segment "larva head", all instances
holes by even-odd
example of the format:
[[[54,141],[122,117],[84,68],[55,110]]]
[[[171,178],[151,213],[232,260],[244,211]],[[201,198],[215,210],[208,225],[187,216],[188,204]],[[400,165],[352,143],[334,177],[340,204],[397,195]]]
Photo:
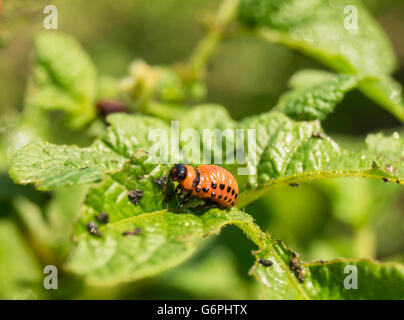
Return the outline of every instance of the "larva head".
[[[183,181],[187,176],[187,169],[185,165],[181,164],[177,164],[173,166],[170,171],[170,176],[173,181]]]

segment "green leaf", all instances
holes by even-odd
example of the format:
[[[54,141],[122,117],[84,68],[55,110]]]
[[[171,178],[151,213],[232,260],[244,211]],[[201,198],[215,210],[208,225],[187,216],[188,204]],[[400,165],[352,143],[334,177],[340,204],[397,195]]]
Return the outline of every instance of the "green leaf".
[[[201,106],[183,116],[183,130],[192,125],[201,132],[203,128],[236,128],[256,130],[256,153],[249,151],[247,144],[245,150],[249,152],[248,157],[250,172],[255,172],[248,177],[247,187],[240,183],[241,191],[248,191],[240,195],[239,206],[243,206],[264,194],[272,187],[329,177],[354,177],[388,178],[394,181],[403,175],[400,155],[402,151],[401,139],[395,135],[386,141],[392,141],[389,150],[384,150],[387,154],[377,152],[373,146],[367,151],[351,152],[343,149],[323,132],[319,121],[295,121],[278,112],[271,112],[248,118],[236,124],[219,106]],[[45,190],[78,183],[96,183],[101,182],[103,174],[119,170],[139,150],[149,150],[155,141],[149,141],[149,133],[151,129],[163,130],[170,139],[169,127],[162,121],[150,117],[115,114],[107,118],[111,124],[105,136],[88,148],[79,148],[72,146],[59,146],[43,143],[33,143],[17,151],[12,160],[10,174],[15,181],[21,183],[35,182],[38,188]],[[189,158],[189,163],[195,164],[194,158]],[[213,150],[218,151],[217,145]],[[244,176],[239,176],[241,181]]]
[[[313,57],[337,72],[358,74],[362,78],[368,77],[360,86],[362,92],[392,113],[400,120],[404,122],[404,100],[401,93],[401,87],[391,79],[390,75],[394,70],[397,64],[393,49],[386,36],[361,1],[353,0],[330,1],[326,0],[310,1],[288,0],[242,0],[239,12],[240,21],[255,28],[256,32],[266,40],[284,45]],[[346,28],[345,24],[351,25],[352,8],[356,9],[358,20],[358,29]]]
[[[388,76],[381,76],[378,78],[373,78],[365,79],[359,83],[359,87],[363,93],[397,117],[401,122],[404,122],[404,100],[402,86],[397,82]]]
[[[357,83],[357,77],[353,75],[343,74],[336,75],[321,71],[308,70],[297,73],[290,81],[294,89],[282,95],[274,110],[282,112],[294,119],[301,120],[314,120],[318,119],[323,120],[327,115],[333,111],[335,107],[342,99],[347,92],[355,87]]]
[[[167,190],[174,189],[167,176],[171,161],[166,164],[160,163],[150,151],[154,142],[149,140],[150,129],[160,129],[171,139],[168,125],[156,118],[123,114],[115,114],[107,118],[111,125],[105,136],[88,148],[82,148],[35,143],[26,146],[16,152],[12,163],[11,174],[15,181],[22,183],[36,182],[38,188],[47,189],[81,183],[102,183],[90,189],[81,213],[81,217],[75,232],[75,248],[67,264],[67,269],[83,276],[90,282],[100,284],[110,284],[129,281],[152,275],[174,266],[188,258],[196,249],[203,238],[219,232],[222,227],[228,224],[238,225],[261,249],[266,246],[266,237],[253,222],[252,217],[235,208],[225,211],[214,209],[205,211],[194,208],[179,212],[175,209],[178,204],[175,198],[169,203],[164,202],[165,194],[153,180],[165,176],[168,181]],[[190,126],[200,133],[205,128],[232,128],[255,129],[257,140],[257,163],[252,162],[252,153],[248,154],[250,162],[249,167],[257,172],[248,177],[248,184],[244,185],[238,177],[241,192],[237,206],[244,206],[267,192],[274,187],[321,178],[359,176],[364,177],[398,179],[401,171],[400,160],[402,145],[396,133],[393,137],[371,136],[368,140],[369,151],[350,152],[343,149],[323,133],[319,121],[295,121],[278,112],[271,112],[236,123],[220,106],[200,106],[179,118],[186,122],[183,131]],[[109,224],[99,223],[95,217],[106,212],[109,216]],[[132,202],[129,195],[132,190],[141,190],[143,196]],[[88,230],[88,222],[98,223],[99,233],[91,234]],[[378,139],[386,139],[383,143],[386,147],[382,150],[376,149]],[[138,227],[142,231],[137,235],[123,235],[125,231],[132,232]]]
[[[142,116],[132,117],[120,114],[114,114],[107,118],[112,125],[102,139],[97,141],[91,146],[87,148],[80,148],[75,146],[55,145],[40,141],[30,143],[17,151],[12,158],[11,163],[10,174],[14,181],[25,184],[35,182],[38,189],[47,190],[68,185],[98,183],[102,181],[103,173],[115,171],[121,168],[134,152],[140,149],[148,149],[150,144],[148,137],[148,130],[155,129],[167,128],[166,124],[158,119]]]
[[[240,194],[238,205],[243,206],[253,201],[275,187],[318,179],[336,177],[365,177],[402,183],[403,168],[400,155],[403,151],[401,138],[396,134],[384,141],[385,149],[381,152],[376,152],[375,148],[380,145],[370,135],[368,143],[368,150],[354,152],[343,149],[335,142],[324,134],[319,121],[305,122],[294,121],[280,113],[270,112],[259,116],[247,118],[242,122],[245,128],[255,128],[257,139],[256,154],[249,154],[249,164],[250,172],[254,172],[249,178],[246,192]]]
[[[92,147],[86,148],[81,148],[73,146],[55,145],[40,141],[28,144],[16,152],[11,162],[10,176],[16,181],[23,184],[35,182],[38,189],[43,190],[48,190],[67,185],[97,183],[102,182],[102,175],[104,171],[111,171],[119,169],[122,164],[126,159],[110,150],[101,142],[95,143]]]
[[[236,209],[225,211],[214,209],[208,211],[196,213],[180,213],[173,210],[173,203],[169,204],[164,201],[165,195],[160,188],[153,180],[167,174],[166,168],[161,165],[148,161],[148,155],[140,150],[125,167],[122,171],[109,175],[102,186],[91,189],[81,213],[81,217],[74,236],[75,248],[66,266],[67,270],[86,276],[87,281],[99,285],[112,284],[131,281],[161,272],[182,262],[191,256],[203,239],[219,232],[221,228],[228,224],[233,224],[238,226],[242,229],[257,243],[261,241],[258,227],[254,226],[252,217]],[[128,192],[135,189],[142,190],[143,194],[137,206],[131,202],[128,196]],[[101,238],[89,233],[88,222],[98,223]],[[109,224],[102,224],[97,222],[96,216],[106,212],[109,216]],[[124,232],[134,231],[137,227],[141,234],[124,236]]]
[[[70,237],[81,206],[87,193],[87,186],[70,186],[58,189],[52,192],[52,196],[46,206],[41,206],[25,197],[16,197],[13,200],[13,205],[16,211],[19,215],[31,237],[38,243],[54,247],[58,247],[58,254],[61,254],[61,247],[69,243]]]
[[[404,141],[398,132],[394,132],[391,136],[386,136],[382,133],[373,134],[369,134],[366,139],[366,144],[369,151],[376,156],[376,159],[384,159],[379,161],[379,166],[383,166],[384,162],[384,169],[389,173],[393,175],[404,175],[404,170],[402,165],[402,161],[404,156]]]
[[[65,112],[71,128],[80,128],[86,124],[95,117],[96,113],[94,102],[97,90],[96,83],[96,71],[90,59],[75,39],[63,33],[52,31],[46,31],[38,34],[35,40],[35,44],[34,65],[33,74],[29,82],[26,100],[26,109],[40,109],[48,111],[56,110]]]
[[[269,239],[269,246],[256,254],[257,261],[249,272],[262,284],[261,297],[265,299],[388,299],[403,299],[404,295],[403,282],[404,284],[404,266],[396,263],[382,263],[365,259],[339,259],[309,263],[297,263],[295,269],[301,268],[299,281],[299,274],[288,266],[293,264],[293,258],[297,262],[296,255],[281,242]],[[272,266],[266,267],[259,263],[260,258],[268,259],[273,262]],[[357,289],[348,289],[353,283],[350,277],[357,274]],[[349,286],[344,288],[344,283]]]
[[[0,222],[0,270],[3,270],[0,274],[0,299],[35,299],[39,298],[38,294],[40,293],[38,289],[42,278],[40,268],[40,266],[33,255],[30,251],[22,236],[15,225],[10,220],[2,219]]]
[[[376,75],[391,73],[396,66],[396,62],[393,50],[387,38],[367,9],[360,1],[352,0],[331,1],[326,0],[310,1],[286,0],[242,0],[240,10],[240,17],[243,22],[258,27],[266,27],[261,32],[268,32],[268,38],[295,48],[311,55],[341,72],[353,72],[364,74]],[[349,29],[344,26],[344,22],[350,22],[348,14],[343,12],[347,5],[355,6],[358,12],[358,29]]]

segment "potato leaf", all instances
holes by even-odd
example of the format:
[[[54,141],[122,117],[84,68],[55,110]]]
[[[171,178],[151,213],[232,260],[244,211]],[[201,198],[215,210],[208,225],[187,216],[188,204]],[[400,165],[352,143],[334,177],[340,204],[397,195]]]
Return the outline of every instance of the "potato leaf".
[[[297,254],[289,249],[280,241],[276,241],[269,238],[269,245],[256,254],[256,262],[250,271],[251,275],[255,276],[262,285],[261,292],[261,299],[300,299],[304,300],[315,299],[334,299],[338,300],[353,299],[404,299],[404,290],[400,284],[404,282],[404,266],[397,263],[382,263],[366,259],[338,259],[327,261],[321,261],[309,263],[301,263]],[[260,263],[260,258],[274,263],[269,267]]]
[[[249,168],[254,174],[250,175],[246,192],[240,195],[238,205],[243,206],[266,193],[270,188],[308,181],[315,179],[338,177],[365,177],[403,184],[402,177],[404,173],[401,157],[403,151],[402,140],[397,132],[390,137],[385,137],[381,134],[369,136],[367,142],[368,149],[361,151],[351,151],[343,149],[334,141],[324,134],[318,121],[304,122],[297,122],[292,120],[280,113],[271,112],[248,118],[243,121],[245,128],[256,128],[257,142],[256,153],[249,154]]]
[[[311,1],[287,0],[242,0],[239,12],[240,22],[253,27],[260,36],[269,41],[281,44],[306,54],[318,60],[337,72],[356,74],[364,78],[359,88],[369,97],[396,116],[399,120],[404,121],[404,104],[400,86],[390,76],[397,64],[392,47],[384,33],[363,4],[357,0],[330,1],[326,0]]]
[[[165,195],[161,189],[153,180],[167,174],[166,167],[149,162],[147,154],[143,151],[139,151],[125,167],[122,171],[108,175],[102,186],[91,189],[87,197],[74,237],[76,246],[67,264],[67,269],[76,273],[85,275],[87,280],[97,285],[125,282],[152,275],[174,266],[188,258],[195,250],[202,239],[219,232],[222,227],[228,224],[240,225],[241,228],[258,229],[253,223],[252,217],[236,209],[225,211],[214,209],[191,213],[179,212],[175,210],[176,203],[170,205],[164,201]],[[92,222],[97,223],[102,236],[98,237],[88,232],[88,224]],[[129,193],[133,190],[142,190],[137,204],[130,200]],[[106,212],[109,216],[109,222],[104,224],[97,222],[96,216]],[[251,232],[247,235],[259,242],[257,233]]]
[[[86,124],[95,117],[96,113],[95,106],[95,98],[97,89],[96,84],[96,72],[95,68],[87,54],[76,40],[65,34],[59,32],[47,31],[38,34],[35,40],[34,63],[33,73],[28,85],[28,90],[26,98],[26,109],[40,109],[48,111],[55,110],[65,112],[69,124],[71,128],[79,128]]]
[[[295,75],[290,81],[294,89],[282,95],[274,109],[284,113],[293,119],[302,120],[314,120],[318,119],[323,120],[327,115],[333,111],[335,107],[342,99],[347,92],[355,87],[358,80],[356,76],[347,74],[343,74],[335,75],[321,71],[303,71]]]
[[[51,189],[71,184],[88,183],[101,183],[91,188],[86,198],[74,236],[75,247],[66,265],[68,270],[84,276],[90,282],[96,284],[111,284],[135,280],[161,272],[182,262],[192,254],[204,238],[217,233],[227,224],[237,225],[260,249],[268,247],[267,236],[253,222],[252,217],[236,208],[230,210],[204,209],[191,205],[181,211],[176,210],[178,203],[175,198],[167,203],[164,192],[155,180],[168,176],[171,159],[166,163],[161,163],[150,150],[154,144],[149,139],[150,130],[159,129],[171,139],[171,131],[166,123],[154,118],[135,115],[115,114],[108,117],[110,125],[104,137],[88,148],[54,145],[43,143],[32,143],[17,151],[13,158],[11,174],[15,181],[22,183],[35,182],[40,189]],[[204,128],[224,128],[229,125],[234,128],[255,129],[257,138],[256,153],[257,164],[253,162],[249,152],[249,168],[256,171],[248,177],[248,184],[239,183],[241,192],[237,207],[242,207],[269,191],[272,187],[329,177],[347,177],[356,176],[395,180],[403,173],[397,158],[401,155],[402,145],[397,134],[390,138],[379,135],[368,137],[369,151],[350,152],[343,149],[323,133],[319,121],[295,121],[278,112],[270,112],[238,122],[233,120],[218,106],[199,106],[183,116],[182,120],[187,119],[183,128],[196,127],[197,133]],[[99,222],[97,218],[102,213],[108,214],[109,223]],[[378,147],[378,139],[384,139],[385,149]],[[173,190],[168,178],[166,190]],[[299,279],[287,277],[292,284]],[[288,268],[287,263],[278,262]],[[199,120],[198,125],[192,123]]]
[[[39,294],[43,295],[43,290],[37,290],[41,288],[42,276],[39,263],[36,260],[14,223],[7,219],[2,219],[0,222],[0,267],[3,271],[0,275],[0,299],[36,299],[40,298]]]

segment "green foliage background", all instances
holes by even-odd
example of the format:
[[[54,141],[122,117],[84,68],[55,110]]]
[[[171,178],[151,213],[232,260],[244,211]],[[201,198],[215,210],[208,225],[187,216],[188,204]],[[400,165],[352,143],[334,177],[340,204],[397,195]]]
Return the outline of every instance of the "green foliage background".
[[[219,1],[181,0],[123,0],[117,5],[109,1],[57,1],[60,31],[71,36],[58,36],[56,31],[41,33],[44,1],[6,1],[0,26],[0,84],[0,152],[0,298],[7,299],[123,299],[191,298],[252,299],[259,298],[402,299],[404,276],[404,214],[402,185],[382,182],[382,177],[402,177],[403,143],[388,137],[394,132],[402,133],[403,106],[389,98],[396,87],[404,83],[404,50],[402,43],[404,7],[401,1],[363,1],[365,7],[359,7],[360,22],[366,25],[364,42],[353,41],[360,55],[334,55],[342,50],[338,43],[327,43],[320,33],[320,48],[307,46],[300,38],[318,31],[333,33],[332,22],[342,18],[334,13],[315,19],[306,12],[322,11],[329,1],[299,1],[315,8],[292,16],[273,15],[283,4],[279,1],[243,1],[236,22],[228,24],[222,42],[216,32],[214,21],[220,21]],[[146,174],[160,175],[167,169],[143,165],[144,155],[132,153],[141,147],[147,149],[145,131],[151,127],[165,127],[167,121],[180,116],[189,126],[200,130],[205,127],[230,127],[257,128],[264,150],[258,174],[241,183],[247,194],[240,196],[239,208],[226,213],[216,210],[205,213],[174,214],[163,204],[158,188],[132,178]],[[273,157],[271,150],[282,150],[287,140],[273,134],[275,129],[289,134],[303,148],[290,154],[291,160],[304,163],[306,172],[311,172],[310,151],[329,161],[320,165],[319,179],[309,183],[310,176],[297,176],[294,167],[267,168]],[[125,102],[138,114],[149,114],[132,120],[120,115],[109,116],[110,128],[106,134],[104,122],[95,118],[95,103],[99,98],[117,97],[117,79],[126,79]],[[129,203],[117,203],[114,194],[105,195],[116,183],[123,193],[137,186],[153,192],[137,213]],[[90,238],[83,232],[87,222],[105,208],[123,215],[111,214],[112,224],[103,228],[104,240]],[[348,264],[358,265],[360,282],[358,292],[343,291],[344,267]],[[59,290],[43,290],[43,267],[49,264],[59,266]],[[307,279],[302,284],[288,263],[293,257],[288,247],[300,253]],[[122,231],[140,225],[145,231],[145,241],[119,237]],[[159,83],[150,91],[147,82],[130,83],[138,75],[160,74]],[[76,145],[87,149],[36,142],[14,154],[15,150],[36,136],[53,144]],[[117,257],[104,265],[104,256],[95,255],[101,249],[117,250]],[[275,266],[266,268],[256,262],[262,257],[270,258]],[[14,184],[8,173],[17,183],[35,182],[38,188]],[[316,131],[328,134],[324,140],[311,136]],[[383,36],[371,16],[378,20],[387,36]],[[303,182],[299,188],[288,187],[290,182]],[[89,188],[88,184],[102,181],[105,185]],[[199,59],[210,48],[214,49],[206,59]],[[209,102],[188,112],[189,106]],[[139,142],[132,145],[128,142],[133,135]],[[392,163],[398,172],[385,169]],[[141,58],[145,63],[130,64]],[[293,7],[296,1],[283,2]],[[342,176],[348,179],[325,179]],[[377,179],[360,179],[358,175]],[[161,247],[152,247],[157,240]],[[376,169],[370,160],[378,162]]]

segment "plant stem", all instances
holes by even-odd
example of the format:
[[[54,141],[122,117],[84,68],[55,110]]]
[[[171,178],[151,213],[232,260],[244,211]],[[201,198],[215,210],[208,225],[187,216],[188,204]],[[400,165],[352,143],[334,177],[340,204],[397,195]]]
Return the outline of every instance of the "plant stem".
[[[367,258],[375,258],[376,254],[376,238],[375,233],[372,227],[367,225],[356,230],[353,241],[353,247],[355,256]]]
[[[233,19],[236,13],[240,0],[223,0],[212,21],[209,21],[208,27],[209,31],[201,41],[197,45],[188,62],[188,66],[191,76],[197,78],[203,77],[205,72],[207,63],[213,51],[222,38],[224,29]]]

